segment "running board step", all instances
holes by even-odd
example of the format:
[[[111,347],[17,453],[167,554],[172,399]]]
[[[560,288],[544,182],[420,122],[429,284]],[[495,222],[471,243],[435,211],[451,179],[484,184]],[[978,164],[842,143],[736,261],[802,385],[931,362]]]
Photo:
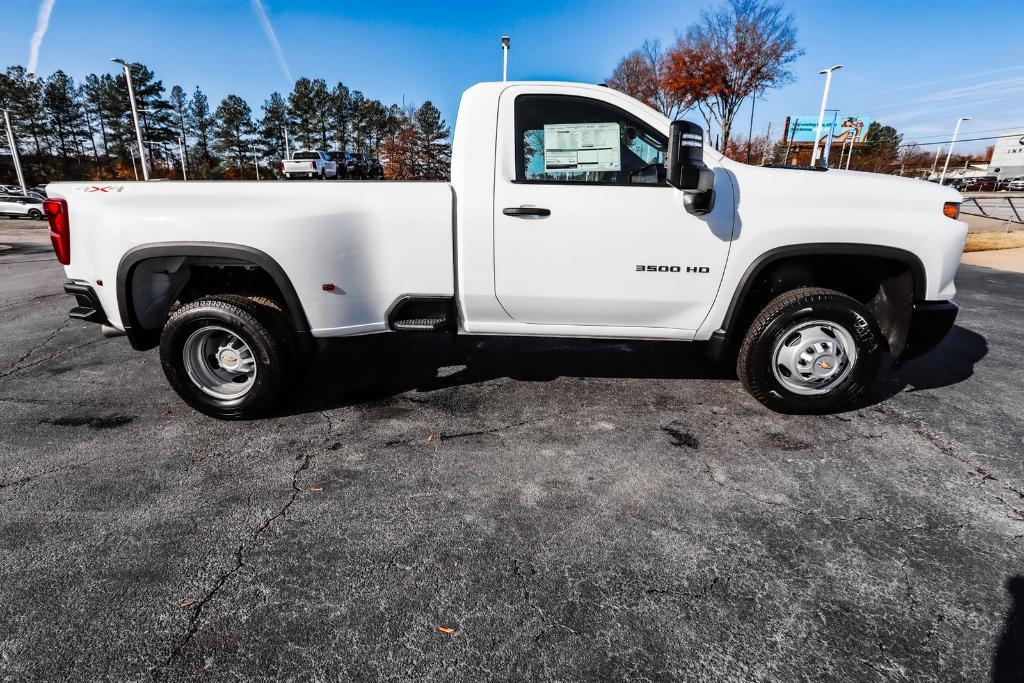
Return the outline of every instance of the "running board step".
[[[389,313],[388,318],[389,327],[395,331],[443,331],[452,329],[455,318],[453,299],[445,297],[405,297],[396,302]]]

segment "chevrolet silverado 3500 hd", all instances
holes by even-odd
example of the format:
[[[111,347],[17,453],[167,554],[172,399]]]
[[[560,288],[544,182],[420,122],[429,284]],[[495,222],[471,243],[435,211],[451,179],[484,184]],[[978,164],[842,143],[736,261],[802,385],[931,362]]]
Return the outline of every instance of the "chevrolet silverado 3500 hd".
[[[273,183],[269,182],[53,183],[45,206],[55,251],[69,278],[64,289],[78,299],[70,316],[122,330],[136,350],[158,347],[167,379],[189,405],[219,418],[263,415],[277,406],[290,379],[315,349],[313,339],[426,329],[473,335],[512,335],[705,341],[713,357],[735,358],[738,377],[755,398],[774,410],[801,413],[833,411],[863,393],[886,351],[904,359],[929,351],[955,322],[954,279],[966,234],[956,191],[927,182],[858,172],[749,166],[728,159],[703,144],[703,130],[690,122],[669,120],[647,106],[610,88],[572,83],[508,82],[475,85],[463,95],[455,129],[450,182]]]

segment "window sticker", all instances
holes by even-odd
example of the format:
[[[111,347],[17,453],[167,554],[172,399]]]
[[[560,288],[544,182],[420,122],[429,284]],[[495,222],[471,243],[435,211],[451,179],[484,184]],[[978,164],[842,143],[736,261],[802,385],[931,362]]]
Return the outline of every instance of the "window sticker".
[[[544,171],[548,173],[590,171],[621,171],[620,142],[620,128],[617,122],[609,123],[584,123],[544,124]]]

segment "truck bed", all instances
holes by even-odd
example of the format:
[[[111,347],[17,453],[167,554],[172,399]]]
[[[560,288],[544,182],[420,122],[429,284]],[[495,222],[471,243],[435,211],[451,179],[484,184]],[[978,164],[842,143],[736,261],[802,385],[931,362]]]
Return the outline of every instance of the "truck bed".
[[[454,296],[452,187],[444,182],[187,182],[54,183],[48,186],[49,196],[68,201],[71,234],[71,263],[65,270],[70,279],[92,284],[112,325],[122,327],[115,284],[120,259],[136,247],[187,242],[233,243],[264,252],[284,270],[294,286],[314,336],[342,336],[386,330],[385,315],[390,305],[404,295]]]

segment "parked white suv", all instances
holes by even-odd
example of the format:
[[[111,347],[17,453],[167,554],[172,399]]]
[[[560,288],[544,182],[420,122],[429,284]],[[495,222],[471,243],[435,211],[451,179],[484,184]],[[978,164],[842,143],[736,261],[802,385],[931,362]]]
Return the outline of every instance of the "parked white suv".
[[[286,179],[301,178],[317,178],[321,179],[338,177],[338,171],[337,162],[333,161],[325,152],[314,150],[301,150],[294,153],[290,159],[283,160],[279,166]]]
[[[31,195],[27,196],[19,194],[8,194],[6,195],[0,195],[0,216],[13,217],[24,217],[36,220],[42,219],[44,216],[42,204],[42,199]]]

